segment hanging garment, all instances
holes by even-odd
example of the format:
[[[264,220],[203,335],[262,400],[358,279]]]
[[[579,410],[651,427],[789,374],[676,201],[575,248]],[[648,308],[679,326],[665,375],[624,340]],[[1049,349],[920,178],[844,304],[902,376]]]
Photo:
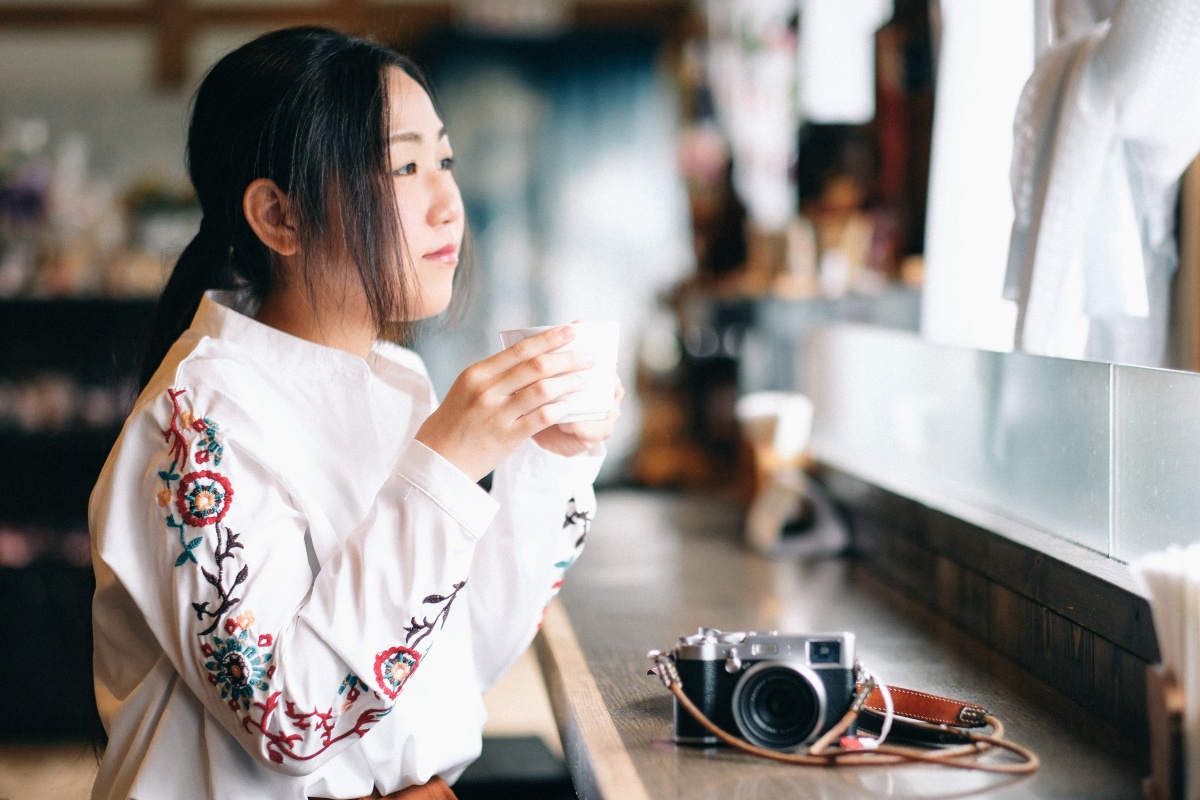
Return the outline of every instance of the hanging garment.
[[[1179,178],[1200,149],[1200,4],[1194,0],[1121,1],[1108,17],[1112,0],[1060,2],[1054,43],[1043,53],[1022,94],[1015,121],[1011,180],[1015,210],[1004,295],[1018,303],[1016,347],[1032,353],[1156,366],[1166,364],[1170,283],[1178,262],[1174,223]]]

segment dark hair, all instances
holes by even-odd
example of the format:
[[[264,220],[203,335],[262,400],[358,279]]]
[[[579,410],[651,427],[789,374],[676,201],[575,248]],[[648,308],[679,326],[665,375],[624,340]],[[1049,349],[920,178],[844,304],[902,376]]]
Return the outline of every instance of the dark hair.
[[[305,280],[310,297],[316,300],[315,271],[331,261],[323,257],[333,240],[343,240],[364,289],[377,330],[382,333],[398,308],[407,319],[412,297],[405,272],[404,237],[398,221],[388,165],[387,72],[392,66],[404,70],[434,99],[429,82],[411,60],[377,43],[319,27],[298,27],[267,33],[221,58],[206,75],[195,96],[188,133],[187,167],[203,213],[201,228],[179,258],[159,300],[143,356],[139,385],[144,388],[176,339],[187,329],[205,291],[212,289],[243,289],[258,303],[268,295],[278,278],[272,253],[256,236],[243,214],[243,193],[252,180],[269,178],[287,194],[299,228]]]

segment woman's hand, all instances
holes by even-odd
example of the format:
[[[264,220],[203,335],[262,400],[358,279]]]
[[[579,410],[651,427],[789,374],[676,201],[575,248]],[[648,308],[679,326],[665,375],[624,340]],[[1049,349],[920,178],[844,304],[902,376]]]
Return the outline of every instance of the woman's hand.
[[[595,365],[590,355],[578,351],[554,352],[576,336],[570,325],[551,329],[514,345],[464,371],[454,383],[440,406],[421,426],[415,438],[442,456],[476,482],[490,472],[525,440],[556,424],[567,412],[566,395],[579,391],[584,385],[577,373]],[[603,425],[608,421],[578,424]]]
[[[616,383],[613,409],[605,419],[600,420],[560,424],[551,426],[534,435],[534,441],[545,450],[564,456],[574,456],[588,451],[598,444],[608,439],[621,415],[620,404],[625,394],[623,387],[618,376]]]

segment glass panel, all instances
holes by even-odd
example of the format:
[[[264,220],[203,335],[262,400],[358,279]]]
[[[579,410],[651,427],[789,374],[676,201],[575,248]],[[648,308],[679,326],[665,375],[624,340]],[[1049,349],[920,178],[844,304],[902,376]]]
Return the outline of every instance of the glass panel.
[[[933,345],[914,335],[876,329],[838,326],[813,333],[804,352],[805,390],[817,406],[812,450],[817,457],[857,471],[899,491],[909,488],[924,496],[953,498],[1106,553],[1109,548],[1109,365]]]
[[[1174,543],[1189,543],[1200,537],[1200,374],[1127,367],[1114,367],[1116,416],[1115,501],[1115,557],[1125,561]]]
[[[1007,353],[988,353],[992,380],[985,390],[988,399],[982,455],[988,468],[977,489],[992,510],[1103,553],[1109,553],[1110,369],[1108,364]]]

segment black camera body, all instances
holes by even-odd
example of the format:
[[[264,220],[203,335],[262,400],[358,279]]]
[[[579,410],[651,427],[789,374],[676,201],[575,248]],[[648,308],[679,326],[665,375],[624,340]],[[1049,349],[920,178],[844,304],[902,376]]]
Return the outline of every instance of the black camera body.
[[[855,638],[853,633],[793,634],[773,632],[726,632],[702,627],[697,634],[681,637],[672,652],[685,694],[718,727],[763,748],[786,751],[810,744],[842,718],[855,697]],[[714,745],[720,742],[675,702],[674,716],[675,742],[686,744]]]

